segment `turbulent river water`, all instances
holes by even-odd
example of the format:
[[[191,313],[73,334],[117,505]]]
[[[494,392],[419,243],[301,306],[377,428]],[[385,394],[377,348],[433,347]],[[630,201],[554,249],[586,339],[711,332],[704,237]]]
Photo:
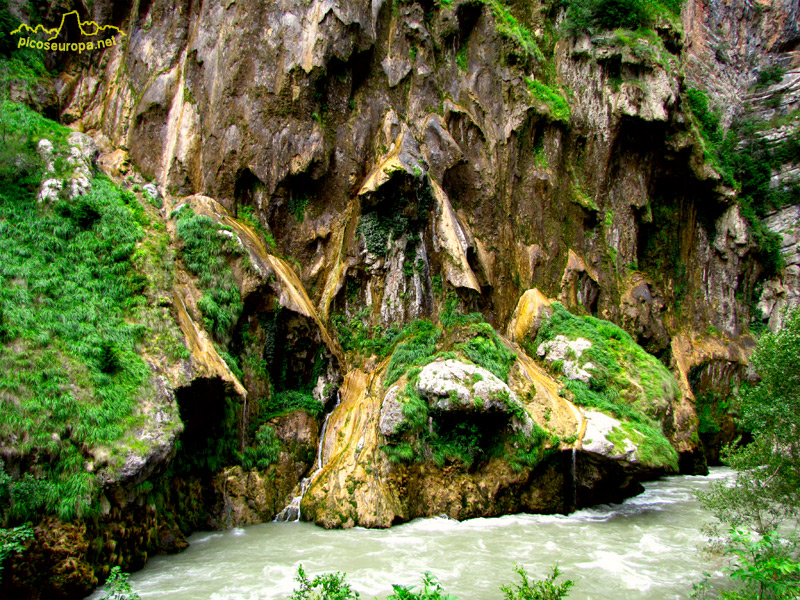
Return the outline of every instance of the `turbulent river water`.
[[[564,516],[517,515],[459,522],[444,518],[421,519],[386,530],[325,530],[308,523],[269,523],[223,532],[197,533],[190,538],[190,548],[180,555],[156,557],[130,579],[134,591],[144,598],[235,600],[283,599],[290,596],[299,563],[309,575],[342,570],[362,598],[384,598],[392,592],[391,584],[418,585],[422,572],[431,571],[447,591],[462,600],[487,600],[504,598],[498,587],[518,579],[513,570],[514,563],[524,566],[533,577],[544,577],[556,561],[565,577],[576,580],[569,600],[607,599],[622,600],[687,598],[694,582],[701,579],[704,571],[714,571],[721,567],[697,551],[704,541],[699,528],[708,518],[694,497],[694,490],[706,488],[712,480],[729,477],[729,469],[715,468],[708,477],[678,476],[647,483],[645,492],[618,505],[603,505]],[[101,598],[100,591],[90,598]]]

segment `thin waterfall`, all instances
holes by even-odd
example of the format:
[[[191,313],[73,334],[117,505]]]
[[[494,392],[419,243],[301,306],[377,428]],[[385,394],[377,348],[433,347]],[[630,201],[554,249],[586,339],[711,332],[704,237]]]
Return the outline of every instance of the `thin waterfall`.
[[[339,405],[341,401],[340,393],[337,391],[335,404],[331,411],[326,414],[320,432],[315,466],[315,470],[307,477],[302,479],[300,486],[300,490],[299,495],[293,497],[289,504],[276,515],[274,521],[281,522],[299,521],[301,517],[301,503],[304,496],[311,483],[314,479],[322,470],[324,466],[323,458],[324,446],[324,442],[330,417]]]
[[[244,396],[241,423],[241,427],[240,452],[244,452],[245,446],[246,433],[247,423],[247,395]]]
[[[573,510],[577,510],[577,451],[574,445],[572,449],[571,466],[572,497],[572,504]]]

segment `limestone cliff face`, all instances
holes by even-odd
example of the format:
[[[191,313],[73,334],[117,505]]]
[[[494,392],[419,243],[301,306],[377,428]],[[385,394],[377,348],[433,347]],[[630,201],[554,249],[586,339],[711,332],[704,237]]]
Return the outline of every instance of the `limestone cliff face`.
[[[657,36],[627,44],[611,35],[550,40],[545,25],[559,16],[548,4],[531,6],[520,18],[529,23],[543,48],[550,44],[557,85],[566,92],[571,114],[566,121],[529,89],[525,77],[536,79],[540,66],[517,60],[514,41],[500,36],[490,7],[466,3],[426,12],[421,5],[377,3],[274,3],[255,10],[244,1],[223,6],[155,3],[133,7],[126,19],[128,40],[61,89],[65,110],[76,126],[95,134],[105,149],[127,148],[134,164],[174,194],[201,193],[214,198],[233,213],[247,205],[275,237],[280,251],[300,261],[299,275],[323,319],[344,308],[343,289],[352,280],[361,288],[359,301],[375,307],[371,318],[384,324],[436,311],[430,277],[440,274],[501,327],[508,319],[521,292],[536,286],[571,306],[628,325],[653,351],[664,351],[677,331],[715,329],[734,338],[742,334],[751,317],[745,300],[757,278],[745,225],[689,129],[680,91],[688,84],[733,81],[719,95],[741,98],[760,62],[755,57],[763,48],[781,60],[790,55],[796,28],[792,4],[777,2],[767,10],[689,3],[686,7],[686,37],[667,27]],[[371,262],[355,226],[374,200],[375,174],[395,169],[430,179],[437,197],[437,221],[425,229],[415,256],[427,265],[420,277],[400,277],[402,238],[391,255]],[[644,274],[650,299],[640,303],[624,302],[637,266]],[[728,63],[710,63],[709,31],[719,26],[714,39],[731,46]],[[671,247],[672,260],[660,260],[664,247]],[[678,232],[666,220],[682,224]]]
[[[96,138],[107,165],[123,154],[170,199],[169,210],[186,203],[231,229],[256,269],[237,277],[245,304],[237,327],[265,340],[254,320],[270,308],[264,294],[297,316],[294,338],[308,336],[330,357],[333,382],[354,368],[374,373],[376,361],[342,349],[335,325],[359,319],[367,331],[437,316],[450,290],[465,309],[478,309],[497,330],[505,330],[525,290],[537,288],[573,311],[617,322],[674,369],[682,393],[670,403],[668,429],[676,448],[690,456],[697,444],[693,383],[705,369],[746,364],[752,303],[761,272],[751,235],[731,189],[706,156],[683,93],[687,87],[702,87],[723,111],[723,124],[753,109],[766,119],[797,108],[797,7],[788,0],[757,4],[686,2],[682,26],[661,22],[652,34],[631,39],[617,34],[572,36],[553,34],[564,13],[546,2],[512,8],[532,40],[502,33],[502,16],[485,3],[457,2],[451,7],[386,2],[168,3],[157,0],[125,7],[95,2],[95,17],[122,24],[126,42],[68,70],[58,84],[63,118]],[[190,278],[178,278],[173,305],[193,352],[238,394],[246,418],[246,396],[263,396],[270,379],[245,369],[242,382],[229,372],[201,324],[200,292]],[[780,310],[797,302],[797,242],[790,208],[767,220],[767,228],[782,233],[787,267],[763,286],[759,307],[771,326],[780,325]],[[759,71],[771,63],[786,66],[778,105],[765,109],[764,90],[750,94]],[[229,351],[260,353],[232,338],[224,344]],[[789,182],[796,170],[790,165],[775,176]],[[259,232],[235,219],[244,210]]]

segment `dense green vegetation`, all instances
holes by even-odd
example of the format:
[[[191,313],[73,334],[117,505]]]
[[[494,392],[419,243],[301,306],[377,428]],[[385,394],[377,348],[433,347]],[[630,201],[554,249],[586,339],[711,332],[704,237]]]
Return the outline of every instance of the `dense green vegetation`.
[[[738,189],[741,215],[748,221],[751,234],[758,248],[759,259],[765,269],[764,276],[770,276],[778,272],[784,264],[780,251],[780,236],[768,231],[761,221],[767,212],[800,202],[800,184],[795,183],[784,188],[771,185],[772,174],[783,165],[800,161],[800,129],[796,128],[788,136],[777,142],[771,142],[764,136],[771,124],[757,124],[750,119],[734,123],[726,134],[722,131],[719,114],[711,108],[707,93],[703,90],[689,89],[686,94],[687,102],[696,121],[704,144],[706,156],[721,173],[726,183]],[[767,70],[759,80],[761,86],[779,81],[783,75],[781,70]],[[790,115],[786,124],[791,124],[799,115]]]
[[[199,286],[203,292],[203,296],[198,302],[198,307],[204,316],[204,328],[220,339],[226,339],[235,325],[242,310],[241,295],[227,258],[242,256],[244,252],[237,242],[229,227],[221,225],[209,217],[195,214],[190,207],[184,206],[172,215],[177,221],[177,235],[182,240],[181,257],[189,270],[199,278]]]
[[[140,600],[140,596],[136,593],[132,591],[131,586],[128,580],[128,574],[121,571],[120,566],[113,566],[110,571],[109,576],[105,584],[105,592],[101,600]]]
[[[568,8],[565,26],[566,30],[573,33],[584,32],[595,33],[606,30],[622,29],[633,30],[652,27],[661,19],[665,18],[671,20],[679,19],[683,0],[565,0]]]
[[[580,364],[592,363],[590,383],[577,380],[564,380],[576,404],[595,408],[611,414],[625,422],[616,435],[620,445],[625,436],[639,445],[638,455],[643,464],[669,466],[677,470],[677,454],[664,436],[659,423],[654,420],[656,409],[664,400],[678,396],[677,383],[667,369],[656,359],[643,350],[625,331],[610,322],[588,316],[577,316],[570,313],[559,303],[552,303],[553,314],[541,327],[534,342],[526,344],[531,355],[535,355],[539,346],[562,335],[571,340],[582,338],[591,342],[592,346],[584,351],[580,358]],[[562,365],[556,361],[550,366],[560,373]]]
[[[0,581],[2,579],[4,564],[5,560],[12,555],[20,553],[24,550],[26,542],[34,537],[34,531],[28,524],[8,529],[4,529],[0,528]],[[0,460],[0,502],[7,503],[9,500],[8,496],[4,494],[5,488],[2,480],[9,477],[2,468],[2,463]]]
[[[419,233],[427,223],[429,214],[434,205],[433,195],[426,178],[421,180],[407,181],[407,175],[396,172],[390,181],[382,186],[376,193],[371,207],[363,210],[356,230],[364,237],[367,250],[379,258],[389,254],[389,242],[408,236],[406,252],[407,257],[420,241]]]
[[[410,367],[417,366],[429,361],[436,351],[437,342],[442,332],[427,320],[415,320],[406,330],[402,336],[403,341],[396,346],[392,352],[390,360],[384,380],[384,387],[387,388],[405,374]]]
[[[419,395],[414,387],[414,381],[418,373],[413,373],[411,382],[407,383],[400,396],[404,419],[398,426],[396,431],[399,441],[385,445],[384,450],[391,461],[395,463],[411,463],[431,460],[440,468],[449,462],[454,462],[468,469],[475,463],[491,456],[498,455],[503,451],[502,441],[496,432],[484,427],[479,427],[477,423],[465,421],[454,424],[443,425],[430,408],[426,399]]]
[[[454,423],[442,423],[423,397],[415,389],[421,367],[438,358],[465,359],[491,372],[504,382],[508,382],[509,371],[517,356],[507,348],[492,327],[484,321],[480,313],[463,314],[457,310],[457,298],[451,297],[447,301],[440,315],[441,328],[419,319],[404,330],[402,340],[393,350],[384,380],[384,387],[388,388],[403,376],[407,376],[407,382],[398,398],[402,405],[404,419],[398,426],[396,439],[384,446],[384,450],[393,463],[412,463],[430,460],[441,468],[449,463],[456,463],[467,469],[477,462],[493,456],[504,456],[517,468],[534,467],[548,455],[550,449],[558,445],[558,440],[536,425],[530,435],[505,436],[500,432],[467,420]],[[515,417],[525,421],[524,409],[506,396],[505,400]],[[439,340],[450,337],[460,340],[452,343],[450,350],[437,352]],[[474,383],[481,379],[477,373]]]
[[[483,3],[490,7],[495,19],[495,23],[498,33],[512,42],[523,58],[532,57],[539,60],[544,60],[544,55],[540,49],[531,31],[514,16],[509,8],[499,0],[482,0]]]
[[[312,579],[307,576],[301,564],[295,579],[297,585],[289,600],[353,600],[360,597],[359,593],[352,589],[343,573],[328,573],[317,575]],[[521,583],[513,583],[501,587],[505,600],[561,600],[567,596],[569,590],[575,583],[571,580],[566,580],[556,585],[555,581],[561,575],[557,565],[553,567],[549,575],[544,580],[531,580],[525,569],[517,565],[514,570],[521,578]],[[446,593],[441,585],[431,573],[427,572],[422,575],[421,585],[418,590],[412,586],[393,584],[393,593],[386,600],[457,600],[456,596]]]
[[[504,382],[508,383],[509,370],[516,360],[516,355],[506,347],[492,327],[488,323],[483,322],[474,324],[469,327],[469,332],[471,336],[467,341],[455,344],[453,349],[463,353],[469,360],[491,372]]]
[[[571,112],[570,107],[564,95],[558,91],[540,81],[528,77],[526,80],[527,86],[533,97],[542,102],[549,108],[550,115],[553,120],[565,123],[569,122]]]
[[[760,378],[758,382],[742,388],[738,398],[743,427],[752,432],[753,442],[747,445],[731,445],[725,450],[723,460],[736,471],[734,485],[722,481],[713,485],[708,493],[698,494],[702,503],[717,520],[710,530],[714,544],[732,558],[728,573],[738,586],[712,593],[708,581],[699,587],[699,597],[718,597],[727,600],[745,600],[770,598],[787,599],[797,598],[800,591],[800,447],[797,431],[800,426],[800,311],[795,309],[780,332],[763,334],[751,361]]]
[[[280,442],[272,428],[265,424],[260,426],[255,436],[255,444],[246,448],[239,456],[240,463],[244,469],[265,469],[278,461],[281,449]]]
[[[0,118],[7,126],[5,137],[22,159],[10,164],[4,161],[0,179],[0,339],[0,395],[15,397],[15,403],[5,402],[0,413],[0,436],[5,440],[14,436],[16,450],[36,467],[10,486],[10,505],[3,518],[22,522],[43,511],[54,513],[66,520],[88,514],[97,488],[96,475],[84,470],[88,449],[103,445],[111,449],[113,460],[122,460],[113,448],[139,420],[133,411],[149,384],[149,369],[137,352],[147,328],[131,321],[131,315],[148,311],[142,292],[149,280],[134,268],[135,253],[149,219],[133,193],[122,191],[104,177],[95,177],[90,193],[73,201],[60,200],[49,206],[37,203],[35,195],[42,174],[34,152],[39,139],[46,137],[62,149],[67,130],[22,106],[5,101],[0,109]]]

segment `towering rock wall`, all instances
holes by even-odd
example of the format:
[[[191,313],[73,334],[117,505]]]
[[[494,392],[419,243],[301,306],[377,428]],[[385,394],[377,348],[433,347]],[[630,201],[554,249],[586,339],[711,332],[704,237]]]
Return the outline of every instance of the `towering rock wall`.
[[[710,152],[687,100],[687,88],[706,89],[725,126],[751,114],[768,125],[758,135],[774,142],[796,135],[798,101],[797,6],[789,0],[760,3],[685,3],[682,22],[664,17],[649,31],[567,35],[560,3],[350,1],[179,3],[140,0],[129,4],[98,1],[78,11],[126,32],[123,42],[101,53],[69,59],[55,83],[60,119],[96,139],[100,168],[124,185],[152,179],[164,201],[159,216],[179,257],[158,300],[183,334],[188,357],[153,359],[154,370],[164,374],[164,396],[185,422],[184,451],[202,448],[224,422],[234,428],[239,451],[258,451],[258,419],[277,392],[305,386],[321,408],[332,408],[338,387],[341,399],[323,430],[317,458],[312,457],[320,423],[294,412],[269,422],[283,445],[268,474],[252,465],[220,467],[207,482],[185,474],[170,483],[169,510],[193,513],[185,529],[269,520],[313,472],[302,511],[324,526],[383,525],[444,511],[458,518],[519,510],[562,511],[636,492],[638,478],[676,470],[703,471],[702,444],[722,441],[704,433],[695,398],[734,392],[729,382],[744,379],[753,319],[778,328],[782,309],[798,303],[797,205],[784,207],[764,219],[766,230],[778,232],[785,264],[765,278],[758,243],[732,183]],[[576,406],[600,388],[586,359],[608,333],[616,343],[627,337],[602,323],[591,343],[577,336],[541,340],[539,330],[553,315],[553,299],[575,313],[615,322],[672,372],[645,401],[630,390],[648,387],[631,374],[620,391],[636,414]],[[529,452],[519,465],[497,454],[466,468],[452,460],[415,462],[397,450],[393,462],[383,447],[417,444],[417,458],[435,455],[424,428],[412,429],[398,399],[406,385],[421,399],[429,430],[470,426],[484,409],[493,428],[482,451]],[[227,245],[221,253],[239,297],[224,328],[211,315],[202,277],[189,266],[181,221],[189,215],[207,220]],[[468,345],[480,337],[513,355],[499,390],[519,400],[498,406],[476,393]],[[387,382],[400,330],[416,319],[441,320],[439,336],[394,388]],[[76,537],[93,544],[145,499],[131,486],[122,485],[100,521]],[[423,387],[414,369],[470,371],[442,393]],[[149,551],[173,550],[181,533],[173,520],[164,526],[148,521]],[[175,455],[171,446],[127,475],[136,484],[165,469]],[[444,325],[454,306],[479,312],[489,325]],[[143,560],[112,550],[81,555],[86,562],[115,560],[136,568]],[[772,173],[775,187],[792,185],[798,165],[786,163]],[[617,351],[615,373],[637,372],[641,365]],[[23,554],[14,568],[20,589],[51,589],[25,580]],[[779,80],[758,85],[760,73],[772,65],[786,70]],[[81,563],[80,590],[104,574]],[[464,388],[472,403],[453,408],[444,399]],[[653,422],[662,428],[650,438],[635,428]],[[724,432],[734,432],[729,416],[718,415]]]

